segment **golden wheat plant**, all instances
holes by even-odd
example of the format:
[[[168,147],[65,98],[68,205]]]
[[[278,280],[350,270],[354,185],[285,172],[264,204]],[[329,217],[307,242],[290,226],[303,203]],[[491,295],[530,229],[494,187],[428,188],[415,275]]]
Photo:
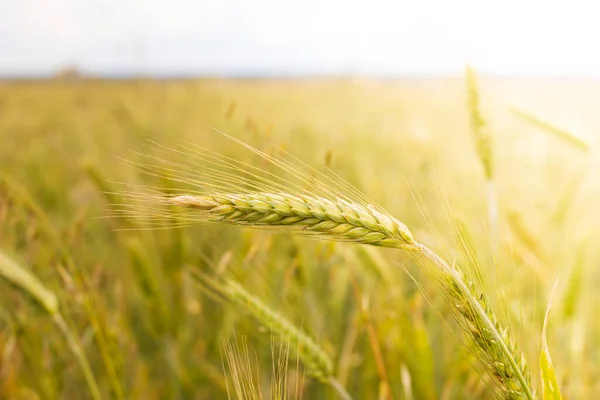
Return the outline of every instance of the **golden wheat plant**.
[[[262,161],[262,167],[188,143],[181,143],[172,148],[151,142],[152,153],[139,154],[139,161],[125,161],[143,173],[180,184],[179,189],[130,185],[129,189],[121,193],[126,201],[111,207],[111,215],[125,218],[146,228],[155,228],[211,223],[225,224],[281,231],[323,240],[338,241],[396,249],[407,253],[420,265],[434,272],[439,285],[465,335],[470,338],[472,350],[495,383],[495,394],[504,399],[533,399],[537,396],[533,387],[524,355],[512,338],[509,328],[502,324],[475,282],[455,262],[443,258],[415,238],[407,227],[352,186],[335,175],[320,173],[287,154],[263,152],[224,134],[233,144],[241,146]],[[229,296],[264,316],[258,318],[268,319],[261,307],[247,296],[238,284],[224,286]],[[330,363],[320,363],[328,370]],[[310,365],[319,365],[314,359]]]
[[[498,209],[496,189],[494,181],[494,162],[493,139],[491,133],[481,110],[481,104],[480,89],[476,72],[472,67],[467,66],[465,70],[467,99],[467,103],[471,122],[472,137],[477,155],[482,166],[486,183],[487,196],[488,220],[491,238],[491,245],[497,249],[498,235]]]

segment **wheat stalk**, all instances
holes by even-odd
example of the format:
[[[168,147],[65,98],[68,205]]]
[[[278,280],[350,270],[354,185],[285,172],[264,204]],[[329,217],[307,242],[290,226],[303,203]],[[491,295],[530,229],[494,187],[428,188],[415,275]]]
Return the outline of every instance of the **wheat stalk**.
[[[186,185],[188,189],[165,190],[161,188],[138,186],[119,195],[134,201],[113,206],[112,215],[129,218],[133,222],[147,223],[150,228],[210,222],[237,225],[253,228],[280,230],[321,239],[356,243],[405,250],[422,266],[438,271],[441,288],[454,307],[454,314],[465,332],[472,340],[477,354],[491,377],[495,379],[505,398],[534,398],[526,365],[523,357],[511,340],[507,329],[501,325],[482,295],[460,270],[414,239],[408,228],[345,181],[331,178],[294,159],[294,163],[285,158],[260,151],[236,139],[228,137],[276,168],[276,172],[218,154],[190,143],[179,145],[173,149],[153,143],[153,148],[167,157],[139,154],[152,161],[148,163],[130,163],[145,174]]]
[[[490,374],[498,383],[506,398],[532,398],[527,368],[524,358],[510,338],[508,331],[501,326],[490,307],[485,303],[483,295],[475,290],[474,284],[466,281],[465,276],[424,245],[416,242],[404,224],[372,207],[367,207],[342,200],[332,200],[304,195],[300,196],[283,193],[221,194],[203,196],[183,195],[165,198],[167,203],[198,211],[201,218],[214,222],[221,222],[259,228],[283,228],[325,239],[350,242],[395,248],[408,251],[417,259],[422,258],[434,263],[442,273],[443,288],[453,302],[461,322],[477,348],[477,352]],[[229,295],[253,309],[263,320],[277,323],[271,314],[263,309],[237,285],[228,289]]]

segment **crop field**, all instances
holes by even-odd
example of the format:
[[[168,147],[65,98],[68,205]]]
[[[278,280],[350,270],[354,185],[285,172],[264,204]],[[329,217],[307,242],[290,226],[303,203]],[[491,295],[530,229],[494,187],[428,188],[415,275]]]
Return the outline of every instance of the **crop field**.
[[[0,82],[0,399],[490,399],[592,399],[600,397],[600,306],[597,288],[600,284],[599,81],[591,79],[490,77],[469,71],[457,78],[245,80],[122,80],[66,79]]]

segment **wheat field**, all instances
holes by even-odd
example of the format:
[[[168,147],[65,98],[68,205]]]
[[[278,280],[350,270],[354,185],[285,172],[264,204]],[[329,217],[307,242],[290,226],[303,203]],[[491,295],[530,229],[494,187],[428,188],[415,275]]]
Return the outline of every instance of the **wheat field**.
[[[0,399],[431,399],[545,398],[590,399],[600,396],[596,284],[600,283],[598,234],[600,230],[597,96],[600,81],[591,79],[490,77],[468,70],[464,78],[249,80],[64,80],[0,82]]]

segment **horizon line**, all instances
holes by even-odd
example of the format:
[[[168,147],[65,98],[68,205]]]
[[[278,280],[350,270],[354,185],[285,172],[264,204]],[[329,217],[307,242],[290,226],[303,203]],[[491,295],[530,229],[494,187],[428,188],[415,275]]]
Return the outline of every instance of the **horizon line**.
[[[233,72],[228,73],[218,72],[211,73],[207,72],[158,72],[150,73],[126,71],[119,71],[91,72],[74,69],[74,70],[63,69],[52,72],[27,72],[23,73],[5,72],[0,71],[0,81],[36,81],[59,80],[146,80],[216,80],[220,79],[243,80],[272,80],[318,79],[379,79],[383,80],[392,79],[447,79],[464,78],[464,73],[437,73],[427,72],[371,73],[331,72],[318,73],[314,72],[261,71]],[[546,73],[493,73],[477,70],[479,76],[493,78],[505,78],[522,79],[526,78],[577,79],[600,79],[600,74]]]

